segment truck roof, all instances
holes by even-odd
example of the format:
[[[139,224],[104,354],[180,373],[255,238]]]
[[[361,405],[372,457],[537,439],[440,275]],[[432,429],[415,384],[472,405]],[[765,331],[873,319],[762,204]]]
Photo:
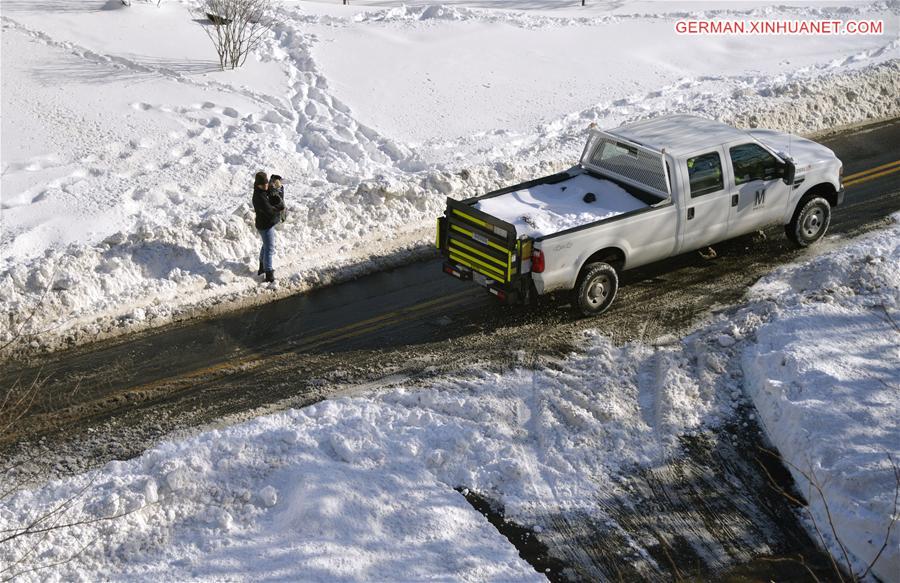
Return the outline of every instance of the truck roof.
[[[605,131],[605,133],[624,139],[657,151],[665,150],[668,154],[677,155],[688,154],[707,147],[714,147],[736,139],[745,139],[755,141],[746,131],[732,127],[724,123],[690,115],[667,115],[627,124]]]

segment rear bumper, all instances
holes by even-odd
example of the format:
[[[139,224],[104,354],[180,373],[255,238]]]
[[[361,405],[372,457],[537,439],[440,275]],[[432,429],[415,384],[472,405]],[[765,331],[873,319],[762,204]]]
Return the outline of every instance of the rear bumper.
[[[480,285],[497,298],[508,303],[517,303],[522,296],[513,284],[505,284],[489,279],[465,266],[462,266],[446,260],[443,264],[443,272],[460,280],[472,281]]]

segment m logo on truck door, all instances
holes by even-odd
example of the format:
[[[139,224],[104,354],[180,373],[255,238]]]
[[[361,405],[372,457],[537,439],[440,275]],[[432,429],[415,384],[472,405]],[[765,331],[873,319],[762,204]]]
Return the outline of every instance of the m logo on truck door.
[[[754,208],[758,208],[764,206],[766,193],[765,189],[755,191],[755,195]]]

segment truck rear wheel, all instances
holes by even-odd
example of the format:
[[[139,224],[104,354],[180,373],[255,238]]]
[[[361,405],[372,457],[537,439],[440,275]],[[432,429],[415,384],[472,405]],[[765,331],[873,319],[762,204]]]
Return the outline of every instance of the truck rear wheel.
[[[824,236],[830,224],[831,214],[831,206],[825,198],[816,196],[800,203],[791,221],[785,227],[788,238],[797,246],[803,248],[814,243]]]
[[[576,310],[583,316],[592,316],[601,314],[607,310],[614,300],[618,289],[618,278],[616,270],[607,263],[592,263],[585,266],[576,284],[574,291],[574,302]]]

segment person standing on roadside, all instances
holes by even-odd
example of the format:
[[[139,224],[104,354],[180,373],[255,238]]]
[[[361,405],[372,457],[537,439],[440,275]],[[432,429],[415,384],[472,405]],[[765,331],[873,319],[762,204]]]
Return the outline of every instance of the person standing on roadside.
[[[267,174],[263,172],[257,172],[254,179],[253,204],[255,215],[255,225],[262,239],[262,246],[260,251],[258,275],[265,274],[265,282],[275,282],[273,260],[275,249],[275,225],[279,222],[280,214],[284,209],[283,201],[278,201],[275,205],[270,200],[268,190],[269,186]]]

